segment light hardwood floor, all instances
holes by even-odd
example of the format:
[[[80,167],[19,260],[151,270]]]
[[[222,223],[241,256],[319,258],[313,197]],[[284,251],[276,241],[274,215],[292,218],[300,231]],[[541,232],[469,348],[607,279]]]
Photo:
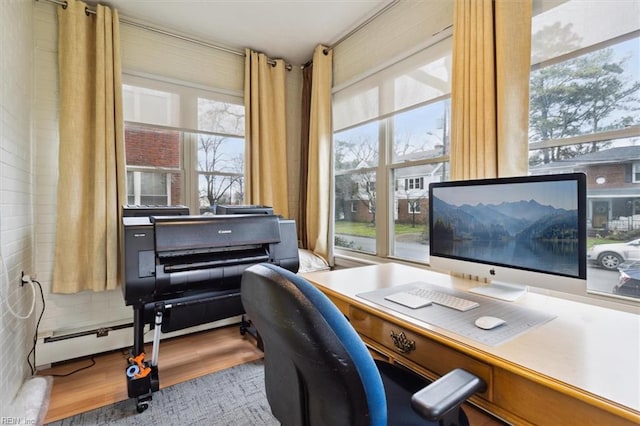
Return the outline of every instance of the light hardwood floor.
[[[160,389],[165,387],[261,358],[264,354],[255,346],[255,339],[249,336],[240,336],[239,327],[234,325],[161,341],[159,356],[159,367]],[[89,368],[65,377],[54,377],[48,411],[45,420],[45,424],[117,402],[128,398],[125,377],[125,369],[128,364],[128,350],[121,350],[98,355],[94,357],[96,364]],[[77,369],[91,364],[91,360],[86,358],[62,363],[37,373],[41,375],[66,374]],[[470,406],[464,406],[472,426],[499,426],[504,424]],[[151,347],[145,349],[151,354]],[[136,406],[132,402],[132,410]]]
[[[261,358],[263,354],[256,347],[253,337],[240,335],[238,326],[229,326],[161,341],[159,355],[159,367],[160,389],[165,387]],[[45,423],[54,421],[117,402],[128,398],[125,375],[129,349],[102,354],[95,356],[96,365],[66,377],[54,377],[48,411],[45,419]],[[49,369],[37,372],[40,375],[65,374],[92,363],[89,359],[80,359],[56,365]],[[152,351],[149,344],[145,349],[149,357]]]

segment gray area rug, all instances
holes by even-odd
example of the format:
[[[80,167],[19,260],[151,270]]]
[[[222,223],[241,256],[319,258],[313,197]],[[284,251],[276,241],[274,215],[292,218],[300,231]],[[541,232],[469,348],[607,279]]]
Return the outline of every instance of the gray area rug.
[[[264,369],[262,359],[234,367],[165,388],[154,393],[149,408],[140,414],[136,412],[135,399],[130,399],[52,423],[50,425],[200,425],[227,425],[231,426],[280,425],[272,415],[266,397],[264,385]]]

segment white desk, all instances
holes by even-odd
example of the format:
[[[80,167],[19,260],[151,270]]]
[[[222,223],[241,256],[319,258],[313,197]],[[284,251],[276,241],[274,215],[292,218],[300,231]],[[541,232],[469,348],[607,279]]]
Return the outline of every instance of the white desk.
[[[465,291],[478,283],[418,268],[389,263],[341,270],[309,273],[303,275],[332,299],[372,349],[391,360],[401,363],[428,376],[437,377],[456,367],[466,368],[483,378],[489,387],[486,392],[472,398],[473,403],[514,424],[597,425],[640,424],[640,316],[529,292],[514,304],[553,313],[558,317],[499,346],[488,346],[357,297],[356,294],[420,280]],[[415,343],[416,349],[409,353],[399,353],[390,336],[391,332],[402,333]]]

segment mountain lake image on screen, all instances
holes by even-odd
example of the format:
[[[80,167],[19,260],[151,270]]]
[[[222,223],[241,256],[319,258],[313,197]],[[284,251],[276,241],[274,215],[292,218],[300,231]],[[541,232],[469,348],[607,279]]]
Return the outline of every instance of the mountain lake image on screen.
[[[478,292],[500,298],[499,291],[512,289],[522,293],[528,286],[584,295],[586,288],[586,176],[581,173],[562,174],[432,183],[429,188],[430,212],[430,263],[435,268],[487,279],[491,284]],[[504,295],[508,301],[517,298]]]

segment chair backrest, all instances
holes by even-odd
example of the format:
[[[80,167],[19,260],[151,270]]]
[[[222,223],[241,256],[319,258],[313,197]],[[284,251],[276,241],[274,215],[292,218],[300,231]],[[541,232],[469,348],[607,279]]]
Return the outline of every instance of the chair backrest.
[[[265,359],[265,385],[268,399],[273,415],[284,425],[386,425],[386,401],[381,377],[369,352],[357,333],[338,309],[326,296],[303,278],[273,264],[259,264],[249,268],[244,272],[242,282],[242,301],[248,316],[263,340]]]

